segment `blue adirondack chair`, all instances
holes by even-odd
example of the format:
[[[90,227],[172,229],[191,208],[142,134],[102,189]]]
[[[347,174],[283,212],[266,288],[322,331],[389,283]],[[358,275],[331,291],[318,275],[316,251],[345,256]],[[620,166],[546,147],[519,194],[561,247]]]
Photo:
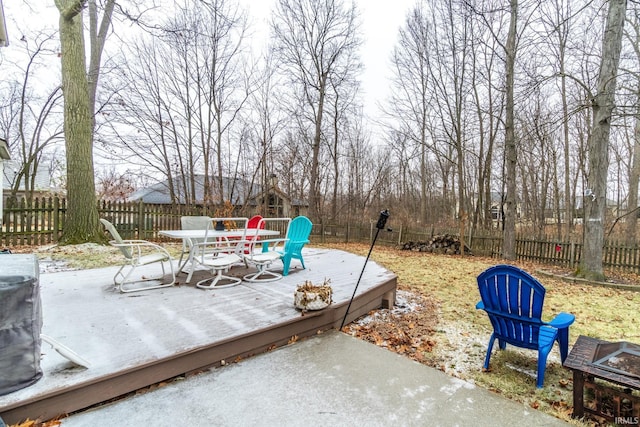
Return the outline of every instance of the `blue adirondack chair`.
[[[287,276],[292,259],[296,259],[301,262],[303,269],[306,268],[302,254],[302,250],[305,244],[309,243],[309,238],[313,225],[311,221],[305,216],[299,216],[292,219],[288,229],[287,236],[288,239],[281,254],[281,259],[283,263],[283,276]]]
[[[562,312],[549,322],[542,321],[541,317],[544,303],[545,289],[536,279],[526,272],[516,267],[509,265],[496,265],[485,270],[477,278],[481,301],[477,303],[476,308],[484,310],[488,315],[494,330],[490,338],[483,368],[488,369],[494,341],[498,339],[500,349],[504,350],[507,343],[520,347],[538,351],[537,376],[537,387],[541,389],[543,385],[547,358],[555,341],[558,341],[562,363],[566,359],[568,352],[569,326],[575,321],[575,315]]]

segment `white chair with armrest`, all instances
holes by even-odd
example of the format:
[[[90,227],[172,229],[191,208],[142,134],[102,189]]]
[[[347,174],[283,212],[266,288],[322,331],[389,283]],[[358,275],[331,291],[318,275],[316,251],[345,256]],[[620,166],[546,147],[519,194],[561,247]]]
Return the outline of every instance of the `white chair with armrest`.
[[[168,287],[174,285],[175,281],[175,273],[172,262],[172,258],[168,251],[159,245],[145,240],[129,239],[122,239],[114,225],[105,219],[100,219],[100,221],[113,238],[109,243],[120,250],[126,261],[117,272],[114,277],[114,284],[117,289],[123,293]],[[137,279],[131,277],[134,271],[140,267],[149,265],[156,263],[160,263],[162,267],[162,276],[147,277],[143,276]],[[166,271],[165,264],[167,264],[170,272],[170,280],[165,282]]]

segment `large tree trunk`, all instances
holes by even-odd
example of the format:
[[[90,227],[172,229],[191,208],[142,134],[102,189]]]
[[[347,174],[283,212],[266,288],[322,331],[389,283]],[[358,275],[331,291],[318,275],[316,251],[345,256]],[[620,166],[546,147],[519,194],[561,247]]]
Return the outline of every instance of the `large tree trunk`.
[[[105,242],[105,237],[100,226],[97,202],[95,191],[92,142],[92,121],[87,78],[82,19],[82,9],[86,1],[80,0],[55,0],[60,14],[59,24],[60,28],[62,83],[64,98],[64,126],[67,167],[67,210],[61,244],[74,244],[88,242]]]
[[[506,47],[506,97],[505,138],[506,196],[504,206],[505,212],[503,238],[503,259],[512,260],[516,258],[515,247],[516,236],[515,233],[516,211],[516,171],[517,157],[514,127],[514,79],[516,51],[517,22],[518,12],[518,0],[511,0],[511,13],[509,30]]]
[[[603,41],[602,56],[598,81],[597,92],[592,101],[593,119],[592,130],[588,143],[589,164],[588,181],[588,193],[585,198],[584,252],[580,268],[579,276],[593,280],[604,280],[602,260],[604,237],[604,224],[607,196],[606,191],[609,156],[608,150],[612,113],[615,101],[616,80],[621,49],[626,6],[626,0],[610,0],[606,26]]]

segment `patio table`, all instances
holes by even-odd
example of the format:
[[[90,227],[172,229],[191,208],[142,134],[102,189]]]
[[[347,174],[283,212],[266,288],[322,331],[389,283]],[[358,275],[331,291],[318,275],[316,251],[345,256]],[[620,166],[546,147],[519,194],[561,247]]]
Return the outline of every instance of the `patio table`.
[[[237,240],[239,244],[248,235],[252,237],[256,235],[256,229],[250,229],[208,230],[204,229],[196,230],[181,229],[179,230],[160,230],[158,235],[175,239],[204,239],[205,237],[209,239],[218,239]],[[186,282],[188,284],[193,273],[193,251],[190,251],[187,259],[182,266],[179,266],[179,272],[181,272],[184,266],[189,262],[190,268]],[[257,231],[259,237],[271,237],[279,235],[279,230],[259,229]]]

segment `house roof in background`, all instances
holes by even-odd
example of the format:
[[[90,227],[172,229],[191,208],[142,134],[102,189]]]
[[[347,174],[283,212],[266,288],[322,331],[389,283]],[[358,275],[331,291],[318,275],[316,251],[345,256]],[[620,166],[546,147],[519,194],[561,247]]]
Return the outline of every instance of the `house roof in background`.
[[[171,200],[169,188],[169,180],[165,180],[144,188],[140,189],[132,193],[127,199],[129,201],[140,201],[151,204],[171,204]],[[223,177],[223,194],[222,200],[228,200],[234,205],[239,205],[244,203],[247,194],[253,196],[258,193],[257,185],[250,189],[250,185],[247,181],[240,179],[232,179],[227,177]],[[191,189],[191,182],[184,183],[184,177],[175,177],[173,180],[173,186],[175,190],[178,204],[186,204],[185,188]],[[195,199],[195,204],[204,204],[204,175],[194,175]],[[221,200],[220,195],[216,194],[217,190],[217,186],[213,184],[212,193],[213,200]]]
[[[248,182],[242,179],[232,179],[227,177],[223,177],[223,190],[224,192],[222,200],[228,200],[235,206],[247,203],[253,206],[257,204],[256,200],[261,193],[261,186],[254,184],[253,186]],[[148,187],[137,190],[128,197],[126,201],[139,201],[150,204],[171,204],[168,179]],[[195,204],[204,204],[204,175],[194,175],[196,197]],[[178,204],[186,204],[186,199],[184,193],[183,177],[176,177],[174,180],[174,188],[176,188]],[[292,199],[280,189],[276,186],[270,186],[269,191],[275,191],[283,197],[291,201],[292,206],[308,206],[308,203],[299,199]],[[213,200],[221,200],[220,196],[216,194],[217,187],[212,189],[213,193]],[[188,184],[189,189],[192,184]]]

